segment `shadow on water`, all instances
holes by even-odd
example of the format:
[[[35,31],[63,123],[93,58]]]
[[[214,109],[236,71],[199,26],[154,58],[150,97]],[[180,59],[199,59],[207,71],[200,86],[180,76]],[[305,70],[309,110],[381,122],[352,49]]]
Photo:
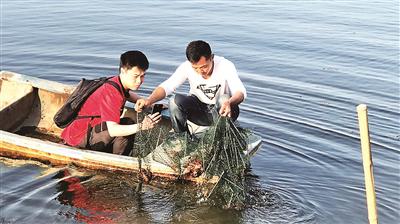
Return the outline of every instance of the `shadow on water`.
[[[260,184],[258,177],[250,172],[246,176],[247,190],[246,206],[242,210],[224,209],[218,203],[217,196],[207,201],[203,200],[201,190],[198,185],[185,183],[156,181],[143,185],[142,191],[138,192],[136,190],[138,183],[136,175],[122,174],[117,174],[110,172],[98,172],[78,169],[73,167],[52,168],[37,164],[28,164],[16,166],[10,166],[10,159],[7,165],[1,165],[6,178],[2,178],[1,195],[1,210],[0,223],[39,223],[44,220],[48,222],[79,223],[244,223],[251,222],[274,223],[314,223],[316,208],[291,192],[275,187],[266,187]],[[22,176],[31,178],[18,178]]]

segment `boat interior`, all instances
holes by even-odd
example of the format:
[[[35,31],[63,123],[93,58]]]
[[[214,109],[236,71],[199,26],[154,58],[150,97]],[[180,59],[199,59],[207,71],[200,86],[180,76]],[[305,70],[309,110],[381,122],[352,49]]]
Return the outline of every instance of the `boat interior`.
[[[53,92],[33,86],[31,83],[27,82],[26,83],[17,81],[3,76],[0,81],[0,130],[2,130],[15,133],[32,134],[36,132],[43,132],[42,135],[54,136],[53,141],[57,141],[56,136],[60,135],[61,130],[56,126],[52,120],[52,118],[58,109],[66,99],[68,95],[64,93]]]
[[[25,79],[24,76],[15,73],[1,72],[0,79],[0,130],[59,143],[62,142],[60,136],[62,129],[56,126],[53,120],[54,115],[63,104],[75,87],[55,82],[29,77],[29,79]],[[136,114],[133,109],[126,108],[123,115],[136,119]]]
[[[57,82],[47,80],[23,75],[17,73],[5,71],[0,71],[0,130],[25,136],[58,143],[62,142],[60,136],[62,129],[56,126],[53,120],[54,115],[62,106],[68,97],[73,91],[75,87]],[[122,116],[137,120],[137,115],[132,106],[127,104]],[[197,135],[201,135],[208,127],[195,125],[194,123],[188,122],[191,132]],[[168,111],[164,110],[162,114],[164,119],[158,124],[170,131],[171,127]],[[249,143],[260,142],[259,137],[251,135],[251,138],[257,137],[257,139],[248,139]],[[157,137],[160,143],[167,137],[166,133]]]

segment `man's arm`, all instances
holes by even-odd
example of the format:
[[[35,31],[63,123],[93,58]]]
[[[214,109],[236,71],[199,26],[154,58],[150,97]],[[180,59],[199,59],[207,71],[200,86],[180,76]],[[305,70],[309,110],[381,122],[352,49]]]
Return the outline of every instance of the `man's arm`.
[[[141,112],[143,109],[148,107],[154,103],[159,101],[165,98],[166,96],[166,92],[163,87],[159,87],[161,86],[157,87],[147,99],[143,99],[143,98],[137,100],[136,104],[135,105],[135,109],[137,112]]]
[[[190,64],[189,62],[183,62],[170,77],[158,86],[146,100],[139,99],[136,103],[135,105],[135,109],[137,112],[141,112],[144,108],[148,107],[154,103],[163,99],[174,91],[183,83],[186,81],[187,77],[187,69],[189,68]]]
[[[142,123],[138,124],[124,125],[122,125],[112,121],[106,121],[108,131],[111,137],[122,136],[126,136],[134,134],[140,131],[141,130],[147,130],[153,128],[156,124],[160,122],[162,116],[158,113],[154,113],[156,114],[151,114],[145,117]]]
[[[132,91],[129,91],[129,98],[127,98],[127,100],[133,103],[136,103],[140,98],[141,100],[141,97]]]
[[[232,106],[239,105],[242,101],[243,103],[244,97],[244,93],[239,91],[237,91],[229,100],[230,106]]]
[[[229,77],[226,77],[226,82],[227,80],[228,87],[232,94],[232,95],[229,99],[222,103],[221,107],[219,112],[221,116],[231,116],[231,107],[238,105],[243,102],[247,95],[246,90],[242,82],[239,77],[236,69],[234,64],[226,59],[223,69],[224,67],[225,74],[229,74]]]
[[[221,116],[231,116],[231,107],[232,107],[241,103],[244,99],[244,93],[240,91],[238,91],[234,93],[231,98],[230,98],[224,102],[222,104],[219,112]]]

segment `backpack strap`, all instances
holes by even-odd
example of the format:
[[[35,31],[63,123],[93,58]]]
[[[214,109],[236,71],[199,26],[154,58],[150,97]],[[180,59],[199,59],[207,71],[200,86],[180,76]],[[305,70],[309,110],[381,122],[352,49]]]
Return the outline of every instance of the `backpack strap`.
[[[105,82],[113,86],[114,87],[125,97],[125,93],[124,92],[121,88],[116,82],[109,80],[108,80]]]
[[[103,83],[107,83],[111,85],[118,90],[121,94],[122,95],[125,97],[125,95],[122,89],[116,82],[109,80],[109,79],[113,77],[107,77],[109,78],[104,78],[107,80]],[[77,115],[75,119],[91,118],[91,120],[95,118],[99,118],[102,116],[98,115]]]

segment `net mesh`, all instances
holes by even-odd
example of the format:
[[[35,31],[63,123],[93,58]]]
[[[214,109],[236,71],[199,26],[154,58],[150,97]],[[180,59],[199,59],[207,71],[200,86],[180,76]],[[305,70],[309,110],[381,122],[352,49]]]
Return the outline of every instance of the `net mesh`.
[[[207,180],[218,179],[214,184],[204,183],[206,186],[199,185],[202,189],[200,197],[200,201],[208,201],[211,199],[226,208],[243,208],[246,195],[246,187],[244,179],[244,174],[249,162],[249,158],[243,153],[247,148],[247,141],[250,131],[236,126],[229,117],[219,117],[214,124],[205,131],[200,134],[195,134],[191,135],[186,133],[177,134],[170,131],[170,128],[160,125],[155,128],[137,133],[135,139],[134,149],[141,164],[146,165],[146,157],[150,154],[152,159],[158,162],[168,166],[180,174],[181,179],[193,178],[201,176]],[[145,113],[138,114],[138,122],[145,117]]]

